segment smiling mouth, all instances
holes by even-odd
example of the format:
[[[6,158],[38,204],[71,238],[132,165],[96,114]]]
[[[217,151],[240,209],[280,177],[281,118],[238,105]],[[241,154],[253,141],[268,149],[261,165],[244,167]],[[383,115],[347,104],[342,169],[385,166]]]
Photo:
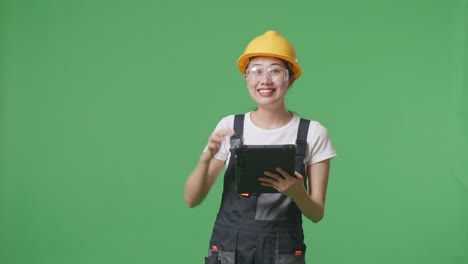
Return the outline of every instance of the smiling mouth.
[[[277,89],[273,89],[274,88],[270,89],[258,89],[257,91],[261,94],[268,94],[272,93]]]

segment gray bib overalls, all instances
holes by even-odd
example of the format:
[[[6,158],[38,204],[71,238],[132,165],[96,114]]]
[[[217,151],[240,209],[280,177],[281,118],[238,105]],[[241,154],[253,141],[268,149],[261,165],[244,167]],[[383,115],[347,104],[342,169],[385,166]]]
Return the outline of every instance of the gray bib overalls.
[[[300,264],[305,263],[305,253],[306,249],[302,226],[302,214],[295,203],[288,197],[279,193],[247,194],[239,194],[236,187],[234,168],[235,155],[232,146],[242,143],[244,115],[235,115],[234,130],[236,134],[231,137],[231,156],[224,177],[224,184],[221,205],[214,226],[210,242],[209,253],[205,260],[205,264]],[[301,118],[296,140],[296,147],[295,170],[306,178],[304,161],[307,147],[307,135],[310,121]]]

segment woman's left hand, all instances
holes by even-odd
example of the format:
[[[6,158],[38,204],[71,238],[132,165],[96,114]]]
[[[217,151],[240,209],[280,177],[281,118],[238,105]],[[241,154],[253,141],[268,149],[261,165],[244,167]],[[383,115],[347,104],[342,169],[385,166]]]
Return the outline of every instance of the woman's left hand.
[[[302,192],[306,191],[304,184],[304,177],[299,173],[295,170],[295,177],[290,174],[284,170],[280,168],[276,168],[276,171],[280,174],[273,173],[266,170],[264,174],[269,177],[263,177],[259,178],[261,185],[271,187],[275,189],[283,194],[295,199],[295,196]]]

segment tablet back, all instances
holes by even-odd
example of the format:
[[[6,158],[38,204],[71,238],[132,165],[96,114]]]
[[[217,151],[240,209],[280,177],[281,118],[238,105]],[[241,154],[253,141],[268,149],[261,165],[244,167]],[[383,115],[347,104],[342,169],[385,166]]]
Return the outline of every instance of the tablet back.
[[[273,188],[260,185],[259,177],[269,177],[263,174],[268,171],[279,174],[276,170],[277,166],[287,171],[290,175],[294,176],[296,147],[294,144],[287,144],[285,145],[240,145],[235,148],[235,170],[238,193],[274,193],[278,192]]]

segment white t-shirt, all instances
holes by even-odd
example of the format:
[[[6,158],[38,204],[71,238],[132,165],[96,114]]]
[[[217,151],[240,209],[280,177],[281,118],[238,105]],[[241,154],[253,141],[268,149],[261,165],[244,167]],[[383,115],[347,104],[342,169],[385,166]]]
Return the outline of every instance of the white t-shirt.
[[[243,144],[250,145],[270,145],[291,144],[295,144],[300,121],[300,117],[295,114],[289,123],[279,128],[268,130],[257,127],[252,121],[250,116],[251,112],[245,113],[243,137]],[[307,139],[308,145],[306,153],[305,164],[310,165],[336,156],[336,152],[331,142],[326,128],[316,121],[310,121],[310,124]],[[225,161],[230,158],[230,141],[228,135],[223,142],[218,152],[214,157],[219,160]],[[223,118],[216,126],[215,131],[222,129],[233,129],[234,123],[234,115],[230,115]]]

